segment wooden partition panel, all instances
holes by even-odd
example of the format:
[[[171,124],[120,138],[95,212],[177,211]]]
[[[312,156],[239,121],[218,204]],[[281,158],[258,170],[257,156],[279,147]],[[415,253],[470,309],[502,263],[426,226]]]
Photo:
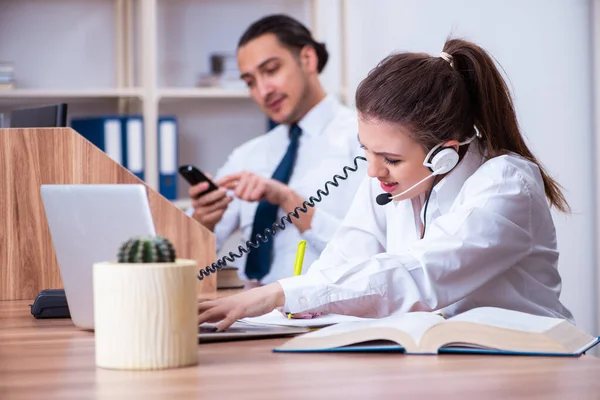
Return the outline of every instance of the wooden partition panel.
[[[157,234],[166,237],[172,241],[180,258],[190,258],[198,261],[198,268],[203,268],[216,260],[216,247],[214,235],[126,169],[117,163],[71,128],[34,128],[30,129],[0,129],[0,300],[32,299],[43,289],[63,287],[40,193],[40,184],[144,184],[147,188],[150,206]],[[212,274],[198,282],[198,293],[216,292],[216,276]]]

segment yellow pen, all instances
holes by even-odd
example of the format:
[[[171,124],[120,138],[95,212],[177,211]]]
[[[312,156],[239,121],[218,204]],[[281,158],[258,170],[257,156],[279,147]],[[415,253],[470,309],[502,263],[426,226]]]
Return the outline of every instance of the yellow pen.
[[[294,267],[294,276],[300,276],[302,272],[303,262],[306,246],[306,240],[301,240],[298,245],[295,262]],[[288,312],[288,319],[292,319],[292,314]]]
[[[306,240],[301,240],[298,245],[295,262],[294,267],[294,276],[299,276],[302,272],[303,262],[306,246]]]

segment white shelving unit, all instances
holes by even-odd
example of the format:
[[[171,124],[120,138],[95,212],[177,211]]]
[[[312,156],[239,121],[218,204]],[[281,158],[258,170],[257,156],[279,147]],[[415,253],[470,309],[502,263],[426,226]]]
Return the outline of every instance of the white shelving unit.
[[[79,90],[75,89],[69,90],[37,89],[16,89],[0,91],[0,99],[4,99],[8,100],[13,99],[28,99],[51,98],[65,98],[69,99],[86,98],[111,98],[142,97],[142,90],[137,88],[124,88],[108,89],[100,88],[98,89],[87,89]]]
[[[204,88],[196,85],[199,75],[208,72],[209,54],[213,52],[234,52],[240,35],[252,21],[270,13],[286,13],[299,19],[309,27],[317,39],[326,42],[331,57],[321,78],[327,89],[339,95],[343,93],[340,29],[343,0],[182,0],[0,0],[0,62],[12,62],[15,67],[16,89],[0,91],[0,113],[23,106],[65,102],[69,104],[69,117],[108,114],[142,114],[144,122],[145,164],[145,179],[151,188],[158,188],[157,120],[160,115],[175,115],[178,121],[180,164],[192,163],[213,174],[234,147],[249,139],[266,131],[267,120],[245,89]],[[180,204],[186,203],[187,183],[180,179],[178,183]]]
[[[246,99],[250,97],[248,91],[244,89],[237,90],[231,89],[209,88],[167,88],[158,90],[158,96],[160,100],[194,99],[212,99],[231,98]]]
[[[42,89],[22,89],[0,90],[0,107],[5,107],[9,109],[39,104],[41,101],[46,102],[52,102],[65,101],[69,103],[76,102],[80,103],[85,102],[89,102],[92,100],[116,100],[131,99],[142,100],[142,90],[134,88],[126,88],[108,89],[100,88],[102,89],[64,90]]]

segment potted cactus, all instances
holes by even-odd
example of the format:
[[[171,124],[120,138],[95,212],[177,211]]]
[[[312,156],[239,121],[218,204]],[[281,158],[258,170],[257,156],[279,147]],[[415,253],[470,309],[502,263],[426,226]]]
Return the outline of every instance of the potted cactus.
[[[197,323],[196,272],[197,261],[176,258],[176,250],[168,239],[158,236],[139,236],[125,241],[118,250],[116,260],[96,263],[93,267],[93,276],[96,365],[103,368],[139,370],[174,368],[197,364],[198,328]]]

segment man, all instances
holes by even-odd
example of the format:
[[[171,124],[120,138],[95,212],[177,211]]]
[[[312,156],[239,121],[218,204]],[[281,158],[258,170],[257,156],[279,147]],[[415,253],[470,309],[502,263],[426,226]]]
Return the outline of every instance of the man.
[[[218,250],[236,229],[240,229],[243,239],[242,246],[251,250],[244,258],[235,260],[243,278],[266,284],[292,275],[297,246],[301,239],[308,241],[303,265],[309,266],[323,250],[341,222],[366,171],[362,161],[358,161],[359,170],[343,172],[345,166],[354,168],[356,156],[362,154],[357,139],[357,123],[356,114],[326,94],[319,80],[319,74],[327,64],[328,53],[324,45],[315,41],[306,27],[292,18],[282,15],[271,15],[257,21],[248,28],[238,43],[237,58],[241,78],[245,81],[253,98],[269,118],[279,124],[267,133],[249,141],[234,150],[216,176],[219,190],[197,197],[209,187],[204,183],[190,187],[189,194],[193,200],[193,217],[215,233]],[[274,222],[285,226],[284,230],[278,229],[275,235],[267,234],[268,241],[257,240],[256,235],[265,236],[265,229],[272,229]],[[299,219],[291,217],[291,222],[280,220],[297,207],[308,208],[307,212],[298,211]],[[336,174],[342,176],[348,175],[348,179],[335,178],[336,185],[328,184]],[[258,248],[248,247],[247,240],[260,243]],[[312,197],[315,207],[302,205]],[[236,255],[239,249],[231,249]]]

